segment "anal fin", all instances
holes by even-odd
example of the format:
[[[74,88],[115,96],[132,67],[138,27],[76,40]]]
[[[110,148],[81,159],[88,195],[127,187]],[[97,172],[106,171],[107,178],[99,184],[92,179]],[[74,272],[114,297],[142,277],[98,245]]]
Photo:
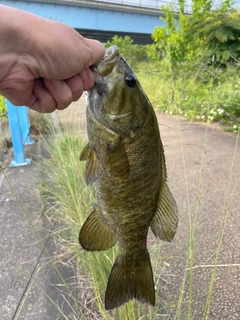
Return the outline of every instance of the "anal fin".
[[[170,191],[168,186],[166,182],[164,182],[162,187],[160,193],[157,205],[157,209],[151,223],[151,229],[155,235],[157,237],[164,241],[171,242],[173,239],[176,233],[178,222],[178,211],[176,202]]]
[[[108,226],[104,220],[100,208],[95,204],[92,212],[83,225],[80,231],[79,238],[79,242],[84,249],[88,251],[99,251],[106,250],[115,245],[117,239],[115,234]]]

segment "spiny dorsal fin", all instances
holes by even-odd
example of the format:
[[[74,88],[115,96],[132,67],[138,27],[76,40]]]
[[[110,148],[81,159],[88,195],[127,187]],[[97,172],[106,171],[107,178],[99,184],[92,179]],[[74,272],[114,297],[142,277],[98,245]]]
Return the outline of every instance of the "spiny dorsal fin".
[[[84,148],[80,156],[80,161],[82,161],[86,160],[85,173],[84,172],[86,184],[88,185],[93,183],[100,178],[103,172],[102,168],[100,166],[96,153],[94,149],[90,147],[89,142]]]
[[[125,179],[129,177],[130,171],[130,166],[126,152],[123,144],[121,139],[119,138],[113,143],[109,143],[107,144],[106,153],[106,159],[107,169],[112,176],[117,177]]]
[[[105,298],[105,306],[106,310],[110,310],[118,307],[132,299],[136,299],[143,303],[147,303],[154,306],[155,304],[155,293],[152,270],[148,252],[146,251],[146,255],[139,257],[142,259],[138,262],[127,263],[117,258],[114,264],[108,281]]]
[[[150,225],[152,230],[156,237],[160,238],[161,240],[171,242],[174,237],[176,233],[178,222],[178,211],[176,202],[172,195],[166,182],[163,182],[158,201],[157,205],[157,209]]]
[[[85,222],[83,226],[80,231],[79,238],[79,242],[84,249],[88,251],[99,251],[106,250],[114,246],[117,240],[115,234],[108,226],[102,215],[101,211],[97,204],[95,204],[92,212]]]

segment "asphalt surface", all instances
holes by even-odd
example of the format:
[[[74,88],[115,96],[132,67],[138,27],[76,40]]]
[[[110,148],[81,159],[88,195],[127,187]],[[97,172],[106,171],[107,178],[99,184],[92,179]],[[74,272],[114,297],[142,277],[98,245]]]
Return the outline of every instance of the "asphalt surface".
[[[192,319],[202,319],[203,315],[215,262],[217,266],[210,307],[209,319],[240,319],[240,239],[239,235],[240,227],[240,145],[237,135],[221,131],[213,125],[206,125],[187,122],[181,119],[167,116],[159,115],[160,128],[166,154],[169,182],[172,191],[178,204],[179,212],[179,225],[176,237],[172,244],[163,246],[163,254],[167,254],[167,261],[170,267],[165,267],[163,277],[166,282],[162,289],[162,298],[172,304],[178,298],[180,287],[183,292],[183,299],[182,310],[187,309],[190,294],[189,271],[187,272],[185,285],[181,288],[183,275],[187,267],[190,244],[189,239],[190,229],[188,225],[192,225],[192,232],[194,233],[193,250],[194,259],[192,264],[195,268],[193,272],[192,293],[193,304],[192,309]],[[215,260],[221,237],[222,237],[219,255],[217,261]]]
[[[240,145],[235,134],[225,133],[215,126],[192,123],[180,118],[158,114],[159,125],[164,146],[167,164],[169,185],[176,199],[179,210],[179,225],[177,234],[172,244],[165,244],[161,247],[158,268],[161,272],[157,287],[160,291],[161,302],[157,306],[170,305],[164,309],[173,319],[180,290],[183,294],[180,319],[186,319],[186,312],[190,295],[189,287],[192,287],[192,319],[202,319],[206,302],[215,259],[220,240],[222,241],[217,262],[216,276],[212,291],[209,319],[240,319],[240,313],[240,192]],[[37,144],[27,147],[25,152],[35,160],[30,166],[15,168],[7,167],[11,160],[11,149],[4,161],[4,175],[0,172],[0,316],[1,320],[18,319],[31,320],[40,319],[53,320],[62,319],[54,303],[58,305],[68,319],[72,318],[69,297],[58,288],[61,284],[43,248],[44,243],[49,254],[54,257],[57,248],[51,236],[54,226],[46,219],[44,206],[40,192],[40,185],[44,178],[39,165],[40,158],[45,156],[40,140]],[[75,128],[79,134],[86,134],[85,117],[85,100],[82,99],[66,110],[57,114],[66,131]],[[190,227],[190,223],[194,232],[193,250],[194,258],[193,282],[191,286],[188,268],[189,242]],[[61,270],[62,275],[73,283],[74,270],[68,268]],[[44,292],[52,298],[52,302],[45,296]],[[183,286],[183,274],[186,274],[186,279]]]

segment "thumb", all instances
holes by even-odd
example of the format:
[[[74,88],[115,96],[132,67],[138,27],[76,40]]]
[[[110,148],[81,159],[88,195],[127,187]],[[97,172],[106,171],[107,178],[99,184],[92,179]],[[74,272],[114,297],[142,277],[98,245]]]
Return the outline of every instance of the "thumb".
[[[105,53],[105,49],[101,42],[100,42],[96,40],[85,38],[85,40],[89,48],[90,52],[90,56],[89,65],[85,67],[88,67],[97,63],[101,60],[103,59]]]

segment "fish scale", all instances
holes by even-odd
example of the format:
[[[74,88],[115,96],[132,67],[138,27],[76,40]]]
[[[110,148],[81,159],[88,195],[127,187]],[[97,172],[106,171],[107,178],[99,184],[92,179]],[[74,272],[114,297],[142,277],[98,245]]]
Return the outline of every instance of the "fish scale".
[[[89,99],[87,109],[87,129],[89,141],[79,158],[86,161],[85,178],[87,184],[95,184],[96,199],[97,201],[90,215],[80,230],[79,241],[83,248],[89,251],[107,250],[118,242],[119,246],[119,252],[110,274],[105,295],[105,306],[107,310],[118,307],[132,299],[136,299],[142,303],[155,304],[155,293],[152,268],[147,247],[147,234],[150,227],[155,235],[165,241],[172,241],[177,229],[178,219],[178,212],[176,203],[167,185],[167,177],[164,151],[160,136],[158,124],[154,110],[139,83],[131,68],[120,54],[116,46],[112,46],[106,50],[105,58],[94,68],[95,86],[89,93]]]

